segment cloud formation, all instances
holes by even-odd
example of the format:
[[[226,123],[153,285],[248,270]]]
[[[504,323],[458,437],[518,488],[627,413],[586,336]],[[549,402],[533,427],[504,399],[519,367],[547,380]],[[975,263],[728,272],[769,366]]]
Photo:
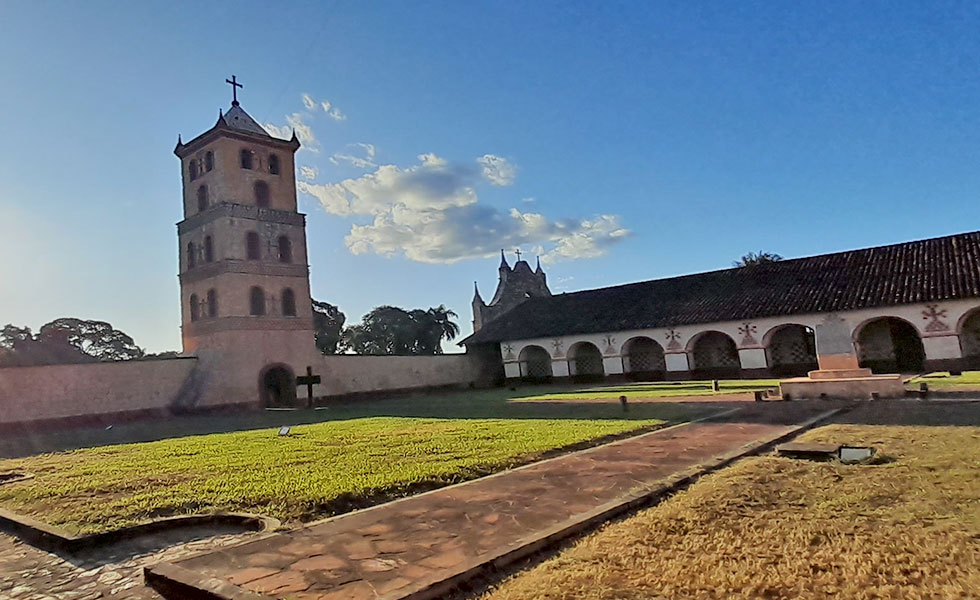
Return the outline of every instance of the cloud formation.
[[[347,149],[353,148],[359,150],[362,156],[357,156],[347,151],[333,154],[330,158],[330,162],[336,165],[343,163],[349,164],[357,168],[367,168],[377,166],[374,161],[376,154],[376,149],[374,145],[365,143],[348,144]]]
[[[380,165],[373,172],[332,184],[319,184],[303,181],[298,183],[298,190],[316,198],[328,213],[346,217],[370,217],[369,223],[354,223],[344,241],[353,254],[374,253],[386,256],[402,255],[412,260],[428,263],[452,263],[463,259],[493,256],[503,247],[534,246],[544,262],[601,256],[610,246],[630,235],[615,215],[599,215],[589,219],[565,219],[553,221],[539,213],[523,212],[515,208],[505,211],[478,203],[477,186],[483,183],[499,186],[512,185],[517,167],[499,156],[485,155],[469,163],[455,163],[431,153],[418,156],[419,164],[404,168],[393,165]]]
[[[272,136],[284,139],[290,139],[294,130],[302,146],[301,148],[314,153],[319,153],[321,146],[314,133],[312,127],[307,121],[315,118],[321,110],[330,118],[337,121],[346,120],[346,116],[328,101],[317,101],[309,93],[303,93],[300,98],[306,112],[295,112],[285,116],[286,124],[281,126],[274,123],[265,123],[264,127]]]
[[[311,181],[315,180],[319,173],[318,169],[314,167],[304,165],[299,167],[300,176],[304,179]]]

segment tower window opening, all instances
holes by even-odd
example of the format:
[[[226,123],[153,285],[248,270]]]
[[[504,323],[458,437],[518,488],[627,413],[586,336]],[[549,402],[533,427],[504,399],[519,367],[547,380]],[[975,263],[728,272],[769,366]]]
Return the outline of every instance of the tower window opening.
[[[200,316],[199,312],[200,308],[198,296],[196,294],[192,294],[189,299],[190,317],[191,321],[197,321]]]
[[[206,296],[207,310],[207,316],[210,318],[215,318],[218,312],[217,303],[216,291],[213,289],[209,289]]]
[[[206,185],[202,185],[198,188],[197,192],[198,212],[203,211],[207,208],[208,204],[208,189]]]
[[[209,263],[213,262],[214,258],[213,245],[212,236],[206,236],[204,240],[204,262]]]
[[[186,251],[187,267],[189,269],[193,269],[196,265],[196,255],[195,247],[193,242],[188,242]]]
[[[191,181],[195,180],[199,174],[199,169],[198,164],[196,160],[193,159],[189,161],[189,175]]]
[[[205,171],[209,172],[213,169],[214,163],[214,155],[212,151],[205,152],[205,160],[204,158],[205,166]]]
[[[279,157],[274,154],[270,154],[268,158],[269,170],[270,174],[277,175],[280,173]]]
[[[290,239],[285,235],[283,235],[278,238],[278,249],[279,261],[283,263],[292,263],[292,251]]]
[[[265,296],[262,288],[257,286],[250,289],[250,314],[253,316],[261,316],[265,315]]]
[[[256,205],[261,208],[268,208],[270,204],[270,196],[269,187],[267,183],[263,181],[257,181],[254,185],[254,192]]]
[[[251,150],[245,149],[241,149],[240,156],[241,168],[251,170],[253,169],[254,159],[254,154]]]
[[[246,258],[249,260],[258,260],[261,258],[260,245],[260,239],[258,233],[253,231],[246,234]]]
[[[282,290],[281,301],[282,315],[285,316],[296,317],[296,303],[295,294],[292,289],[286,288]]]

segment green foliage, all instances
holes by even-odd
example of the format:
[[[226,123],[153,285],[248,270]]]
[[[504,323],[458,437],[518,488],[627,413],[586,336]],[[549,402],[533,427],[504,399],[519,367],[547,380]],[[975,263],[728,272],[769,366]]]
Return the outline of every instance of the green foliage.
[[[0,366],[55,364],[102,361],[129,360],[144,357],[144,351],[136,345],[131,337],[105,322],[72,318],[60,318],[42,326],[37,335],[32,335],[31,330],[7,324],[0,333]]]
[[[783,260],[783,256],[773,253],[761,251],[757,253],[750,252],[744,255],[737,261],[733,261],[733,266],[738,267],[752,266],[762,264],[775,262]]]
[[[421,355],[442,353],[441,344],[442,340],[453,340],[459,332],[459,327],[452,319],[458,315],[441,304],[438,308],[406,310],[391,306],[379,306],[364,316],[361,323],[351,326],[344,330],[341,347],[359,354],[390,355]]]
[[[337,351],[346,317],[337,306],[324,302],[312,300],[313,312],[313,322],[316,348],[323,354],[335,354]]]

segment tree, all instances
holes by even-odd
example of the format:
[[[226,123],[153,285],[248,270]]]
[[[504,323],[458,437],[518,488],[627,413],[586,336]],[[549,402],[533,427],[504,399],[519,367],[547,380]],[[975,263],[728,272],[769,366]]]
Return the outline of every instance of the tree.
[[[61,318],[46,324],[34,335],[29,328],[6,325],[0,332],[0,366],[23,366],[53,364],[67,364],[99,361],[127,360],[144,357],[144,353],[127,334],[115,329],[109,323],[71,318]]]
[[[359,354],[414,355],[441,354],[441,341],[454,339],[459,331],[459,326],[451,320],[458,315],[441,304],[438,308],[405,310],[398,307],[388,306],[378,306],[363,317],[361,323],[348,327],[344,330],[341,345],[343,349],[347,349]]]
[[[740,260],[733,262],[733,266],[738,267],[753,266],[761,264],[777,262],[783,260],[783,256],[773,253],[761,251],[757,253],[750,252],[742,256]]]
[[[323,354],[336,354],[346,319],[344,313],[340,311],[338,307],[328,303],[312,300],[315,343],[318,350]]]

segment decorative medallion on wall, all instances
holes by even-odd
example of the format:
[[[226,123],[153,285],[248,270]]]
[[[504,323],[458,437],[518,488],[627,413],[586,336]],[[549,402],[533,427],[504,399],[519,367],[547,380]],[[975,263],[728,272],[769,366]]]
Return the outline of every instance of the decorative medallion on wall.
[[[514,360],[513,347],[511,344],[506,344],[503,348],[505,353],[504,358],[506,360]]]
[[[674,350],[680,349],[681,346],[678,340],[682,335],[674,329],[670,329],[666,334],[665,337],[668,342],[667,349]]]
[[[611,335],[607,334],[604,338],[604,341],[606,345],[604,352],[606,354],[615,354],[616,350],[613,345],[615,342],[615,338]]]
[[[742,326],[737,329],[743,336],[741,343],[742,346],[751,346],[758,345],[758,341],[754,337],[754,333],[757,333],[757,327],[749,322],[744,322]]]
[[[563,342],[560,338],[555,338],[552,343],[554,349],[553,356],[556,358],[560,358],[564,356]]]
[[[925,327],[925,331],[930,332],[948,331],[950,329],[948,325],[941,320],[947,317],[947,309],[938,310],[938,304],[930,304],[925,306],[927,306],[927,310],[922,311],[923,319],[926,320],[931,320]]]

